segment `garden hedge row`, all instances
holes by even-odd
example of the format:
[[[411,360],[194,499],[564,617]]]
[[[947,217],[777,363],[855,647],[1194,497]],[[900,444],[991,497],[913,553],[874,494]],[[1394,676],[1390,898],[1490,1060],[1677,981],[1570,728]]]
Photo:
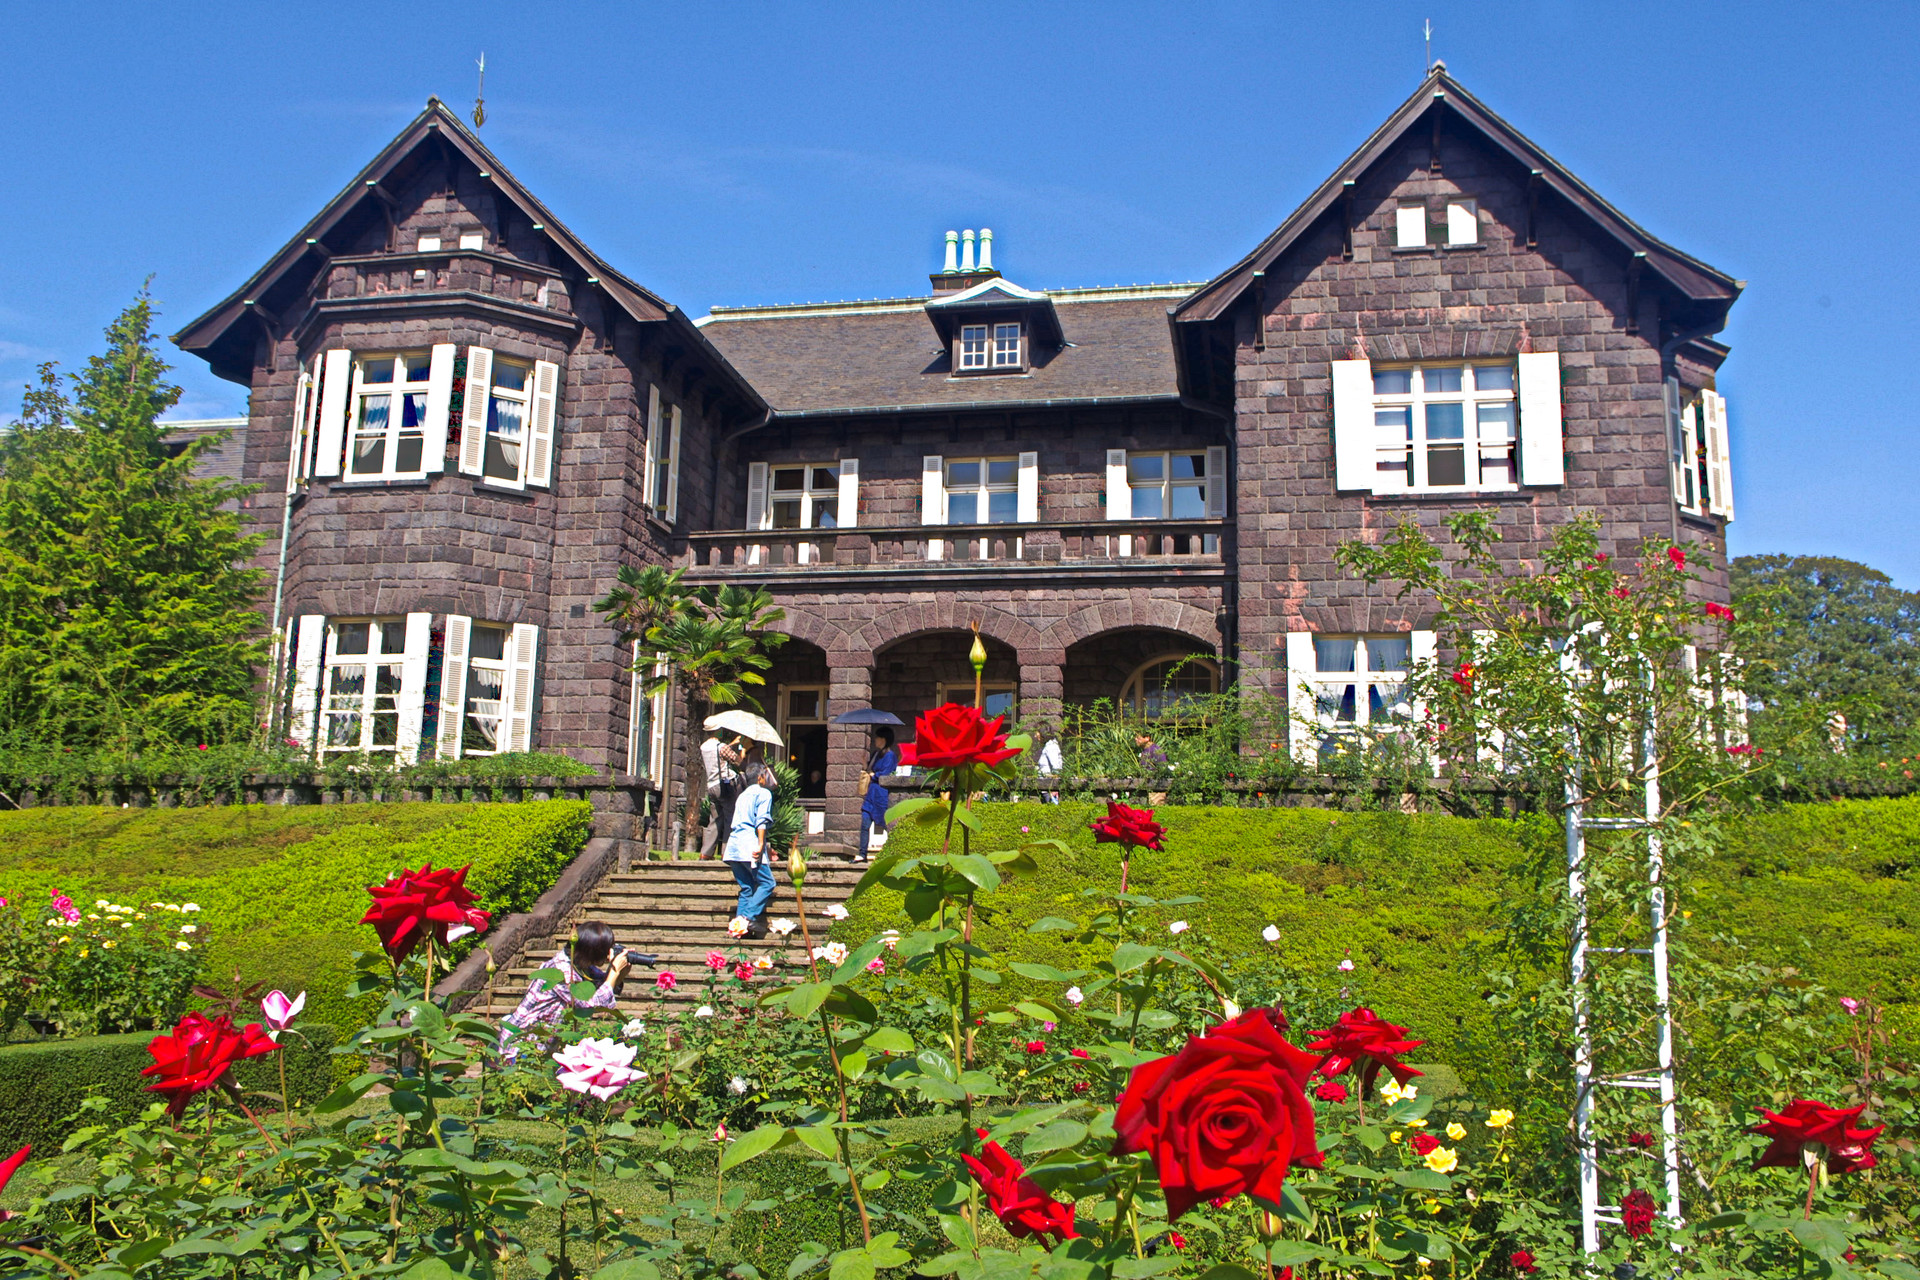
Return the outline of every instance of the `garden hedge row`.
[[[504,804],[410,804],[138,810],[60,807],[0,813],[0,895],[37,910],[57,887],[86,909],[97,897],[142,906],[153,900],[198,902],[208,945],[207,977],[221,986],[235,979],[308,994],[307,1019],[330,1027],[341,1041],[361,1022],[362,1010],[346,996],[353,951],[372,949],[378,940],[360,920],[368,902],[364,888],[407,866],[473,864],[467,883],[497,917],[529,908],[584,845],[592,818],[588,803],[562,800]]]
[[[84,1097],[95,1092],[110,1101],[105,1116],[88,1116],[84,1123],[112,1123],[129,1121],[159,1096],[144,1090],[150,1081],[138,1073],[153,1062],[147,1048],[154,1034],[142,1032],[10,1045],[0,1049],[0,1147],[10,1153],[28,1142],[50,1155],[76,1126],[72,1121]],[[271,1094],[271,1098],[250,1102],[256,1111],[277,1110],[280,1087],[278,1056],[286,1058],[287,1089],[297,1107],[325,1097],[333,1087],[332,1034],[325,1027],[307,1027],[300,1036],[284,1034],[282,1053],[236,1064],[234,1075],[243,1092]]]
[[[1192,924],[1184,942],[1208,951],[1256,989],[1285,971],[1308,982],[1324,1004],[1367,1002],[1430,1043],[1418,1058],[1457,1064],[1471,1089],[1475,1062],[1497,1043],[1473,944],[1494,939],[1513,903],[1537,902],[1556,891],[1563,873],[1560,826],[1550,818],[1465,819],[1442,815],[1162,806],[1155,815],[1168,829],[1163,853],[1143,853],[1132,862],[1130,888],[1155,897],[1193,894],[1203,901],[1163,912]],[[1787,806],[1725,821],[1719,851],[1696,876],[1691,917],[1676,921],[1676,936],[1705,950],[1792,966],[1841,995],[1877,991],[1907,1057],[1920,1026],[1920,799],[1907,797]],[[1119,885],[1119,847],[1094,843],[1086,827],[1103,805],[1012,803],[983,806],[986,833],[972,847],[985,852],[1047,837],[1066,840],[1068,852],[1039,851],[1040,868],[990,896],[975,940],[1008,958],[1081,969],[1092,956],[1057,932],[1030,934],[1027,926],[1045,915],[1074,917],[1086,911],[1083,887]],[[882,890],[860,900],[838,936],[861,940],[900,922],[899,896]],[[897,829],[889,851],[937,850],[940,829],[906,824]],[[1270,924],[1280,931],[1273,945],[1260,936]]]

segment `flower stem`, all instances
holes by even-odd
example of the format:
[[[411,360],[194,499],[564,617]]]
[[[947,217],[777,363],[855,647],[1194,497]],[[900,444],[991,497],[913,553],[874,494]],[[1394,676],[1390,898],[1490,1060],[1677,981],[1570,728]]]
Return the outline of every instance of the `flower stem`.
[[[47,1259],[61,1267],[69,1274],[77,1278],[81,1276],[80,1272],[65,1260],[50,1252],[30,1246],[15,1244],[0,1244],[0,1248]]]
[[[1810,1221],[1812,1207],[1818,1180],[1819,1163],[1809,1164],[1808,1169],[1809,1180],[1803,1215],[1804,1219]]]
[[[859,1214],[865,1244],[870,1245],[872,1239],[870,1221],[850,1154],[850,1140],[846,1127],[849,1123],[849,1110],[846,1084],[838,1048],[828,1016],[821,1012],[820,1021],[823,1035],[833,1067],[838,1096],[839,1124],[839,1140],[842,1162],[849,1179],[849,1187]]]

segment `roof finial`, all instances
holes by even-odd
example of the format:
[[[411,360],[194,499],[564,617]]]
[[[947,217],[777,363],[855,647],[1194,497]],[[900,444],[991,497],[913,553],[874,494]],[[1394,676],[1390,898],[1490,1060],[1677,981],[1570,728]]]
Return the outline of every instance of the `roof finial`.
[[[1425,74],[1431,75],[1433,67],[1433,63],[1431,43],[1432,30],[1430,17],[1424,21],[1425,53],[1425,61],[1426,69]]]
[[[478,61],[479,74],[478,89],[472,117],[476,129],[481,127],[485,124],[484,95],[485,54],[483,50]]]

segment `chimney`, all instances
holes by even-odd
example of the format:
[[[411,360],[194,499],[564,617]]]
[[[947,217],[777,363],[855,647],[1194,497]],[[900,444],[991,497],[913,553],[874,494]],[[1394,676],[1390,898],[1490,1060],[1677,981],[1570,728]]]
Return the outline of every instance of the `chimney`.
[[[945,249],[944,272],[949,274],[957,272],[958,233],[952,229],[945,233]]]
[[[991,258],[993,234],[990,228],[982,228],[979,235],[979,246],[978,269],[983,272],[988,272],[993,270]]]
[[[963,232],[962,264],[960,269],[965,273],[972,273],[975,269],[975,233],[972,229],[968,229]]]
[[[933,293],[938,296],[962,291],[1000,275],[992,261],[993,232],[989,229],[969,230],[958,232],[950,230],[944,234],[944,269],[930,274]]]

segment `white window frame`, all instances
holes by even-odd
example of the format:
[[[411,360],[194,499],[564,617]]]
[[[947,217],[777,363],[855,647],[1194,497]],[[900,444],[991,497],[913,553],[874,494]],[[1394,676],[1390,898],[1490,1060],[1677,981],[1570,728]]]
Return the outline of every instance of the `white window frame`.
[[[513,627],[509,624],[493,623],[475,619],[468,632],[466,677],[459,715],[460,757],[499,755],[508,750],[504,744],[507,733],[507,701],[511,693]],[[484,746],[484,736],[470,731],[470,718],[488,718],[478,708],[490,700],[494,705],[493,718],[495,722],[494,746]],[[477,634],[483,629],[501,632],[501,657],[497,659],[479,658],[476,651]],[[493,700],[476,697],[476,674],[483,671],[497,672],[499,676],[499,696]]]
[[[1025,325],[1017,321],[999,321],[992,324],[992,368],[1020,370],[1025,364]]]
[[[839,528],[841,485],[840,462],[828,460],[793,463],[769,463],[763,527],[767,529],[800,530],[831,530]],[[798,502],[800,524],[784,526],[775,524],[775,507],[782,502]],[[774,480],[782,471],[800,470],[803,482],[799,488],[777,488]],[[826,471],[830,475],[826,481],[817,483],[816,471]]]
[[[961,372],[987,371],[990,367],[990,325],[963,325],[959,327],[956,339],[956,368]]]
[[[1128,518],[1178,520],[1207,519],[1212,508],[1211,492],[1217,477],[1207,474],[1214,460],[1208,447],[1159,451],[1128,451],[1126,455],[1126,484],[1128,491]],[[1171,514],[1175,489],[1197,490],[1200,498],[1199,515],[1177,517]],[[1159,459],[1161,475],[1159,484],[1137,482],[1134,477],[1136,460]],[[1144,490],[1149,491],[1158,487],[1162,514],[1156,517],[1142,516],[1139,509],[1138,495]],[[1174,477],[1172,459],[1177,456],[1198,458],[1201,474],[1197,477]]]
[[[942,522],[952,524],[1008,524],[1020,522],[1020,502],[1019,495],[1021,455],[1006,456],[946,457],[942,465]],[[990,517],[971,521],[960,521],[952,518],[952,504],[955,496],[970,496],[975,499],[976,515]],[[997,494],[1013,495],[1013,515],[1005,520],[990,519],[991,497]],[[974,485],[956,487],[952,479],[955,467],[976,465],[978,477]],[[1011,478],[1003,481],[990,481],[991,464],[1002,464],[1011,467]]]
[[[1003,711],[1007,718],[1002,728],[1011,726],[1017,722],[1019,700],[1018,683],[1011,681],[983,681],[981,685],[983,708],[983,714],[990,717],[1004,713],[992,709],[993,699],[1004,694],[1008,701]],[[936,706],[945,704],[950,701],[968,707],[972,706],[974,686],[972,680],[956,682],[939,682],[936,686]]]
[[[1297,762],[1316,766],[1328,750],[1363,749],[1367,739],[1388,731],[1405,731],[1425,719],[1426,708],[1404,697],[1411,675],[1435,661],[1436,637],[1432,630],[1415,630],[1398,632],[1289,632],[1287,641],[1291,749]],[[1322,670],[1319,642],[1354,642],[1353,670]],[[1373,667],[1374,657],[1367,641],[1400,641],[1407,646],[1407,665],[1403,668]],[[1402,696],[1390,702],[1382,693],[1382,716],[1375,718],[1372,708],[1374,690],[1396,688]],[[1354,697],[1353,718],[1342,719],[1346,692],[1351,686]]]
[[[406,660],[405,647],[407,621],[406,617],[327,618],[324,656],[320,671],[318,747],[320,754],[367,754],[397,752],[406,737],[402,699]],[[364,653],[340,654],[337,649],[342,628],[352,626],[367,627],[367,647]],[[335,693],[335,673],[351,667],[362,668],[360,693]],[[336,719],[343,722],[356,715],[360,720],[352,742],[335,742],[334,725]],[[391,741],[382,745],[373,742],[379,717],[391,716],[394,730]],[[391,693],[379,693],[380,668],[391,668]],[[399,647],[389,650],[384,648],[390,637],[398,637]]]
[[[489,483],[523,488],[533,445],[533,405],[536,371],[534,362],[506,357],[495,351],[489,370],[480,478]],[[517,444],[519,451],[517,463],[509,470],[495,471],[495,446],[498,442],[502,456],[511,443],[497,430],[501,404],[517,406],[521,415]],[[522,385],[518,389],[500,386],[501,370],[510,368],[522,372]]]
[[[355,353],[347,421],[343,480],[368,482],[424,477],[437,461],[428,457],[432,361],[430,350],[367,354]],[[388,402],[386,424],[375,432],[364,425],[369,402],[383,396]],[[420,465],[406,470],[396,466],[403,436],[418,442]],[[360,469],[360,443],[378,439],[382,466],[376,469]],[[418,397],[416,428],[404,430],[404,406],[396,401]],[[392,380],[382,383],[369,381],[367,374],[384,366]],[[417,370],[418,377],[406,376]]]
[[[1151,710],[1147,707],[1148,698],[1165,696],[1164,681],[1161,687],[1149,690],[1146,685],[1146,675],[1155,668],[1170,663],[1185,662],[1182,672],[1203,670],[1208,676],[1208,694],[1219,693],[1220,663],[1212,657],[1180,651],[1170,651],[1153,657],[1137,666],[1122,684],[1119,699],[1120,706],[1124,711],[1152,720],[1177,717],[1182,696],[1180,691],[1174,691],[1170,703]]]
[[[1370,419],[1374,435],[1374,493],[1411,493],[1510,492],[1519,488],[1519,380],[1516,362],[1507,360],[1373,364]],[[1431,481],[1432,454],[1437,444],[1428,434],[1428,406],[1462,405],[1462,483],[1437,485]],[[1507,408],[1504,438],[1482,430],[1480,407]],[[1458,370],[1460,391],[1427,390],[1428,374]],[[1379,391],[1381,378],[1408,374],[1409,390],[1404,393]],[[1479,388],[1482,371],[1505,370],[1508,387]],[[1405,413],[1404,422],[1386,421],[1388,415]],[[1501,475],[1499,456],[1504,450],[1506,471]]]
[[[960,324],[955,333],[953,363],[957,373],[1017,372],[1024,370],[1027,364],[1027,329],[1021,320],[995,320]]]
[[[1425,199],[1404,199],[1397,204],[1394,217],[1395,247],[1403,249],[1429,248],[1437,246],[1460,247],[1480,244],[1477,199],[1469,197],[1448,197],[1437,219],[1433,215]]]

